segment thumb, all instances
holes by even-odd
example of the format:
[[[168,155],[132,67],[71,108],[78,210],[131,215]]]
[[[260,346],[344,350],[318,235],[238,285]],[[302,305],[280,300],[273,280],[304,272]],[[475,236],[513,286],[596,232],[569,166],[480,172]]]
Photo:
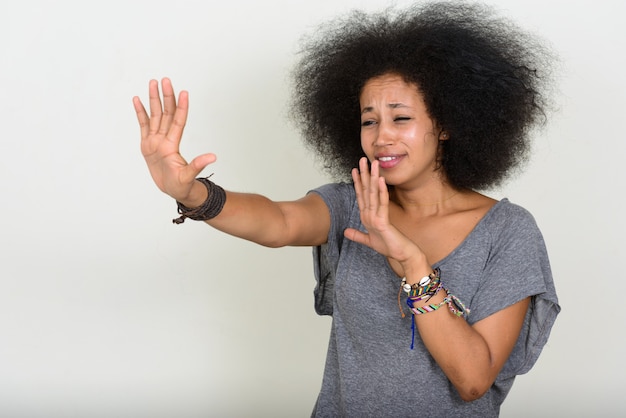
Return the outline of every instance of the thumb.
[[[353,228],[346,228],[344,231],[344,236],[350,240],[358,243],[361,244],[369,246],[369,235],[358,230]]]
[[[212,153],[208,153],[196,157],[189,163],[187,167],[190,172],[188,173],[191,178],[196,178],[205,167],[215,162],[217,159],[216,155]]]

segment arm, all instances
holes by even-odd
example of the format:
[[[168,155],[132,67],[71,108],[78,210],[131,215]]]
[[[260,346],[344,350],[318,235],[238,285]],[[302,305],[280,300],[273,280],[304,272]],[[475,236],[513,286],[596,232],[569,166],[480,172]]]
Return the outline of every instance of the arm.
[[[529,303],[528,297],[470,326],[465,320],[452,314],[445,306],[438,310],[422,315],[415,315],[414,320],[424,344],[447,377],[457,390],[463,400],[470,401],[480,398],[492,385],[514,347],[520,332]],[[432,272],[432,266],[418,246],[405,236],[389,222],[389,197],[384,179],[379,176],[378,163],[374,160],[370,173],[366,160],[360,163],[360,172],[353,170],[353,178],[362,221],[369,233],[363,233],[355,229],[348,229],[344,232],[347,238],[367,246],[386,256],[403,271],[408,283],[413,283]],[[442,291],[425,303],[437,304],[444,299],[446,291]]]
[[[513,349],[519,335],[529,303],[529,298],[526,298],[470,326],[465,320],[452,315],[446,307],[427,314],[413,316],[421,337],[428,350],[465,401],[471,401],[479,398],[489,390]],[[436,295],[430,303],[438,303],[443,299],[444,295]]]
[[[204,168],[216,160],[216,155],[209,153],[198,156],[188,163],[180,154],[179,147],[188,114],[188,92],[181,91],[177,104],[172,84],[166,77],[162,80],[163,98],[162,104],[157,80],[151,80],[149,86],[149,117],[139,98],[134,96],[133,101],[141,132],[141,150],[153,180],[159,189],[187,207],[196,207],[206,200],[208,193],[206,187],[195,179]],[[289,245],[318,245],[326,241],[330,225],[330,216],[327,208],[321,197],[311,194],[299,200],[290,202],[274,202],[260,195],[229,192],[222,212],[207,223],[223,232],[264,245],[275,247]]]
[[[206,222],[217,229],[226,233],[270,247],[295,246],[317,246],[326,242],[330,226],[330,216],[327,206],[321,197],[316,194],[310,194],[296,201],[280,202],[274,202],[261,195],[227,192],[226,203],[221,213],[215,218]]]

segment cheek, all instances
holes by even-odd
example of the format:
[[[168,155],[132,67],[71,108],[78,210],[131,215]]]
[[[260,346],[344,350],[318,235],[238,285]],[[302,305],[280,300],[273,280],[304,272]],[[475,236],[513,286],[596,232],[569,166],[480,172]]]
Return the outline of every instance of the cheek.
[[[438,140],[433,132],[416,132],[412,139],[416,144],[420,144],[424,149],[428,149],[437,148],[438,144]]]
[[[360,142],[361,148],[363,151],[370,159],[371,161],[370,154],[373,149],[371,141],[367,133],[362,131],[361,130],[360,138]]]

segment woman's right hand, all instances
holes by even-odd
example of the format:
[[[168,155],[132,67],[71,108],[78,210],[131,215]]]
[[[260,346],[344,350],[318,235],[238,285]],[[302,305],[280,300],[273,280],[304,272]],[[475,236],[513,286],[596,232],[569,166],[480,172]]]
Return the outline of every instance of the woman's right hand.
[[[179,151],[179,147],[188,114],[188,95],[187,91],[181,91],[177,102],[171,82],[167,77],[162,80],[163,102],[162,104],[157,80],[151,80],[149,84],[149,99],[150,117],[147,113],[141,101],[137,96],[132,99],[141,131],[141,151],[148,166],[152,178],[159,189],[178,201],[189,207],[199,206],[206,198],[206,188],[194,180],[204,168],[216,160],[216,156],[211,153],[201,155],[195,158],[189,163],[182,157]]]

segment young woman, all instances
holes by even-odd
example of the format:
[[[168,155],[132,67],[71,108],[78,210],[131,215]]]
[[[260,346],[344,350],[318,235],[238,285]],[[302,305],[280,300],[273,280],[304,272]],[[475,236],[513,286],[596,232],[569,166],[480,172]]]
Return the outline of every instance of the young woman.
[[[536,361],[560,309],[542,236],[531,214],[506,199],[497,201],[479,192],[502,182],[527,156],[529,129],[544,120],[546,99],[542,90],[548,62],[540,45],[509,22],[494,16],[489,9],[477,5],[438,3],[413,7],[395,15],[354,13],[323,28],[305,46],[300,64],[295,69],[294,115],[308,144],[317,151],[339,182],[322,186],[296,201],[275,202],[261,195],[230,192],[197,175],[217,157],[207,153],[187,162],[178,152],[188,108],[188,95],[182,91],[177,102],[170,80],[162,79],[162,102],[157,80],[149,85],[150,117],[137,97],[133,99],[141,129],[141,149],[156,185],[179,203],[180,223],[187,218],[205,221],[221,231],[267,246],[313,246],[317,312],[334,317],[322,387],[312,415],[322,417],[351,416],[497,416],[516,375],[527,372]]]

